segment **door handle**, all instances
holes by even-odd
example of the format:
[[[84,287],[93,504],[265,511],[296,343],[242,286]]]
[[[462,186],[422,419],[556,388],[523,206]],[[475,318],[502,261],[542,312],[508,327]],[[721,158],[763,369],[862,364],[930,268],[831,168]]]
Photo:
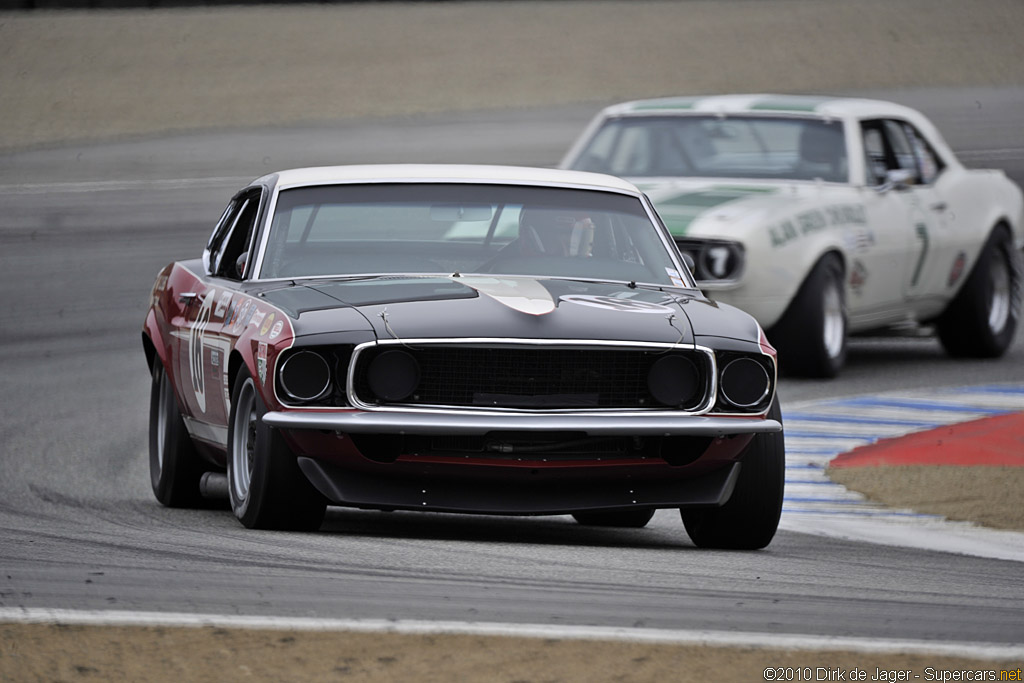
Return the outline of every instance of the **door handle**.
[[[178,302],[186,306],[190,305],[198,298],[198,294],[194,292],[189,292],[180,294],[178,298]]]
[[[947,210],[948,206],[946,202],[942,201],[930,205],[929,208],[936,212],[943,212]]]

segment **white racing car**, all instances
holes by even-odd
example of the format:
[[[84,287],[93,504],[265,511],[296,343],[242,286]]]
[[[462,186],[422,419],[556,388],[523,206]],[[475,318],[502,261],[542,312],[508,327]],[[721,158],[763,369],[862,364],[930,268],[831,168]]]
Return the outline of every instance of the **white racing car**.
[[[836,376],[845,361],[847,334],[932,323],[945,349],[953,356],[998,357],[1011,345],[1020,314],[1021,252],[1024,242],[1021,189],[1000,171],[964,169],[934,126],[917,111],[891,102],[864,99],[775,95],[730,95],[636,101],[610,106],[597,115],[560,164],[565,168],[602,172],[629,178],[650,196],[682,252],[690,256],[699,284],[711,298],[745,309],[759,321],[778,350],[781,368],[791,374],[824,377]]]

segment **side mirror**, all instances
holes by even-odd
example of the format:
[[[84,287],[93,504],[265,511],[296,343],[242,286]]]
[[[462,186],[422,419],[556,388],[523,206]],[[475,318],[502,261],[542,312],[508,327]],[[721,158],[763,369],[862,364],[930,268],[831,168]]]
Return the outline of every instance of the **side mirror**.
[[[243,278],[246,264],[247,264],[248,252],[244,252],[236,259],[235,266],[235,272],[239,280]]]
[[[914,183],[914,172],[906,169],[888,169],[885,175],[885,182],[879,188],[879,192],[885,192],[890,190],[903,191],[909,189]]]
[[[683,261],[690,273],[695,273],[695,261],[692,255],[688,251],[684,251],[680,250],[680,254]]]

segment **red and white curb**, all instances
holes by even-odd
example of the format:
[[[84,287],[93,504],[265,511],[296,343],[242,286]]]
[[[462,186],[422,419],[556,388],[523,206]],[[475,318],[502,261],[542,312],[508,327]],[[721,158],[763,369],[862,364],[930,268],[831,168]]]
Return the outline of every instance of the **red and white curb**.
[[[1002,559],[1024,561],[1024,533],[989,529],[965,522],[953,522],[938,516],[891,508],[868,501],[862,494],[848,490],[827,477],[824,470],[834,457],[884,439],[903,436],[971,420],[1024,411],[1024,384],[999,384],[924,391],[891,393],[829,400],[782,404],[787,456],[786,487],[781,528],[792,531],[863,541]]]

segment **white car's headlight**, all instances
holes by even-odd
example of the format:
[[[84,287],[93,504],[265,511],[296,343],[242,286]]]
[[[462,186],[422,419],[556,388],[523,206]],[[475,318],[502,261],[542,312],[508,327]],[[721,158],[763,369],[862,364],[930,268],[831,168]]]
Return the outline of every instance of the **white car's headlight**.
[[[690,238],[675,238],[676,244],[682,253],[689,255],[694,265],[694,277],[701,282],[733,282],[741,277],[745,264],[745,249],[741,243],[724,240],[710,240]]]

